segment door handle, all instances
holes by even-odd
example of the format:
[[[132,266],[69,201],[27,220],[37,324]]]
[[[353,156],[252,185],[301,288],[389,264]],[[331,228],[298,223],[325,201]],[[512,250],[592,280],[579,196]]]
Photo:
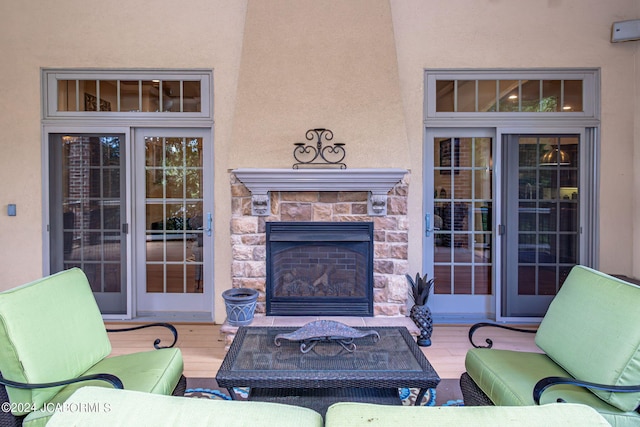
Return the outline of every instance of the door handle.
[[[431,228],[431,215],[432,214],[428,213],[425,216],[425,236],[428,237],[430,236],[432,232],[439,230],[441,229],[436,227]]]
[[[207,225],[205,229],[207,236],[211,236],[212,234],[212,216],[211,212],[207,212]]]

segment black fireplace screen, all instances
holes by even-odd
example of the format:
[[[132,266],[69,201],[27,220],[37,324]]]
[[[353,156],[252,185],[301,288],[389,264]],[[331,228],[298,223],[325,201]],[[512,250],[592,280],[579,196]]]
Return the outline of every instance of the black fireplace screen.
[[[267,252],[266,305],[267,315],[373,316],[373,222],[274,222],[266,224]]]

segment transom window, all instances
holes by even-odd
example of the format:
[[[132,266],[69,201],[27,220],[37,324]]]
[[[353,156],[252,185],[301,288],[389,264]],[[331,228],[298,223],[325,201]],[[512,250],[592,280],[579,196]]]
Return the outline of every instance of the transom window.
[[[211,116],[211,102],[210,91],[212,76],[211,71],[171,70],[45,70],[46,93],[45,118],[68,117],[94,118],[98,117],[137,116],[149,118],[162,117],[193,117],[206,118]]]
[[[437,94],[436,103],[436,112],[583,112],[583,80],[436,80],[436,87]]]
[[[201,112],[201,82],[197,80],[193,81],[188,80],[168,81],[155,79],[153,80],[132,80],[128,81],[116,80],[58,80],[58,111],[129,112]]]
[[[585,120],[594,123],[599,118],[598,96],[599,86],[598,71],[594,69],[574,70],[534,69],[521,71],[489,70],[428,70],[425,74],[426,100],[425,119],[433,125],[440,125],[435,120],[454,118],[458,120],[464,117],[489,120],[495,124],[496,118],[511,119],[525,118],[538,119],[543,118]]]

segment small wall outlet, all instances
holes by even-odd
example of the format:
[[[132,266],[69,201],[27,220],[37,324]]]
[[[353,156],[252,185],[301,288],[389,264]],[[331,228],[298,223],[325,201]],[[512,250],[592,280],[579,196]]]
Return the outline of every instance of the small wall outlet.
[[[8,216],[15,216],[17,215],[16,208],[16,204],[9,204],[7,210]]]

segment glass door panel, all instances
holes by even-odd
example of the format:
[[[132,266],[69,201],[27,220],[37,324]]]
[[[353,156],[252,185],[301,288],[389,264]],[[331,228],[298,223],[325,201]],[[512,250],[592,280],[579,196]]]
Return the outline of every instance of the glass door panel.
[[[194,130],[181,130],[163,131],[143,130],[136,135],[136,147],[141,163],[138,186],[143,197],[139,204],[141,214],[137,220],[141,231],[138,238],[143,242],[139,254],[144,266],[138,275],[139,279],[137,310],[146,312],[167,311],[192,312],[211,312],[209,302],[212,292],[205,279],[207,254],[210,250],[207,238],[211,236],[212,217],[206,190],[205,177],[208,172],[205,167],[205,159],[210,145],[204,131]]]
[[[126,314],[126,245],[123,237],[126,230],[123,193],[124,135],[71,135],[51,134],[50,139],[50,267],[52,273],[76,267],[80,268],[86,274],[99,306],[103,314]]]
[[[429,196],[425,204],[426,217],[425,260],[425,271],[432,269],[435,280],[432,310],[446,314],[467,314],[485,316],[490,309],[493,290],[493,268],[492,253],[493,232],[492,227],[493,193],[493,136],[486,136],[488,131],[457,130],[445,131],[431,130],[433,136],[427,139],[433,142],[432,155],[428,156],[425,163],[433,162],[432,177],[425,182],[425,190]]]
[[[147,270],[146,291],[152,293],[202,293],[202,248],[203,238],[202,147],[202,138],[171,137],[145,137],[146,168],[146,258]]]
[[[435,138],[434,145],[436,164],[434,171],[434,227],[436,228],[434,242],[434,276],[438,278],[435,284],[435,294],[491,294],[491,215],[492,201],[491,138]]]
[[[507,276],[504,281],[507,285],[504,315],[511,317],[542,317],[553,297],[562,285],[571,268],[578,263],[579,255],[579,135],[512,135],[507,137],[506,156],[506,212],[507,218],[505,262]]]

